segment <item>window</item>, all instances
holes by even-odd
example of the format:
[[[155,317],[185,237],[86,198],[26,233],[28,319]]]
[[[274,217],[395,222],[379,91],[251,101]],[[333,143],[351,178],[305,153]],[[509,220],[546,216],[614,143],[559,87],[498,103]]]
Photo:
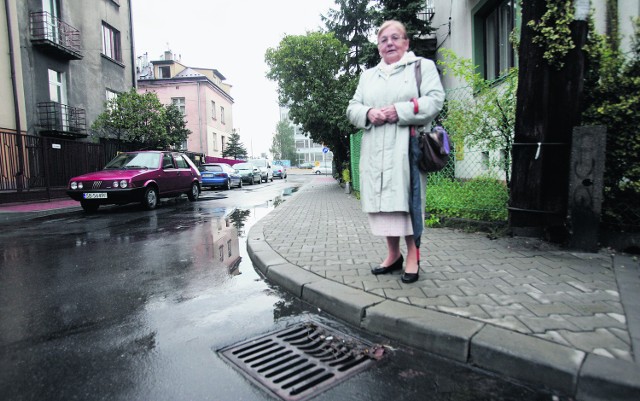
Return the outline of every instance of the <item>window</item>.
[[[185,100],[186,99],[182,97],[180,98],[172,98],[171,100],[173,105],[177,107],[184,117],[186,115],[186,111],[185,104],[186,106]]]
[[[211,107],[212,119],[215,120],[217,119],[216,109],[216,105],[215,101],[211,101]]]
[[[228,253],[228,257],[231,257],[232,255],[231,240],[228,240],[227,243]]]
[[[175,168],[174,167],[173,160],[170,154],[163,154],[163,165],[162,163],[163,169]]]
[[[120,41],[120,32],[115,29],[107,24],[103,22],[102,27],[102,53],[106,56],[110,58],[119,62],[122,62],[121,46]]]
[[[163,66],[158,68],[159,74],[159,78],[170,78],[170,67],[168,66]]]
[[[64,73],[53,70],[48,70],[49,96],[51,101],[59,103],[66,104],[66,81]]]
[[[111,110],[112,106],[112,102],[118,97],[118,93],[114,91],[107,89],[105,94],[106,96],[106,109]]]
[[[225,150],[226,140],[225,136],[221,136],[221,145],[222,147],[221,148],[223,152]]]
[[[214,147],[214,151],[218,151],[218,150],[217,134],[213,133],[212,136],[212,142]]]
[[[492,80],[498,78],[509,68],[515,66],[515,56],[512,43],[509,40],[509,36],[515,26],[516,14],[516,0],[502,0],[497,2],[493,2],[494,7],[487,10],[487,13],[483,21],[484,55],[484,61],[485,79]]]
[[[220,115],[221,123],[224,124],[225,124],[225,120],[224,107],[221,106],[220,109]]]
[[[219,247],[219,258],[220,262],[223,262],[224,260],[224,247],[225,246],[221,245]]]
[[[177,155],[175,158],[176,163],[178,168],[183,169],[189,169],[189,165],[182,155]]]

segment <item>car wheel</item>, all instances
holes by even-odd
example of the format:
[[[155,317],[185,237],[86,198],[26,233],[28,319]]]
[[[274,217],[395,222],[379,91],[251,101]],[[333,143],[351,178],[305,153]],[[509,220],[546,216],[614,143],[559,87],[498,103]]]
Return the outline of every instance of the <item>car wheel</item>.
[[[84,211],[89,213],[97,211],[99,207],[99,204],[93,202],[85,201],[81,201],[81,206]]]
[[[270,181],[273,182],[273,176],[271,176]]]
[[[318,170],[319,171],[317,171],[314,173],[318,175],[322,173]]]
[[[200,192],[200,190],[198,184],[194,182],[191,187],[191,189],[187,195],[188,195],[188,199],[193,202],[197,200],[199,196]]]
[[[147,187],[144,194],[142,202],[143,207],[147,210],[152,210],[156,208],[159,199],[158,194],[158,190],[154,187]]]
[[[231,190],[231,181],[232,180],[228,179],[225,185],[224,189],[227,190]]]

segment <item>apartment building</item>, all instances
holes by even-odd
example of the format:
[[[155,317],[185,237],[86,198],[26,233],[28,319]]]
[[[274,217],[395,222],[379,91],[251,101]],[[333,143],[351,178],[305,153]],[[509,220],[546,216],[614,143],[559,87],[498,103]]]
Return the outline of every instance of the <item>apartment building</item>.
[[[147,55],[142,56],[139,63],[138,84],[138,92],[143,93],[148,91],[155,92],[162,104],[175,104],[184,114],[187,128],[191,131],[186,143],[182,144],[182,149],[214,157],[222,157],[222,153],[233,130],[233,118],[232,107],[235,101],[231,95],[232,86],[224,82],[227,78],[219,71],[212,68],[202,68],[190,67],[182,63],[180,58],[175,55],[170,51],[166,51],[161,59],[149,60]]]
[[[130,0],[98,0],[89,8],[84,0],[6,0],[0,36],[10,50],[8,56],[3,52],[0,68],[4,71],[14,69],[13,82],[8,84],[6,77],[12,74],[2,74],[3,93],[12,94],[4,97],[20,107],[2,109],[2,128],[16,130],[15,120],[20,121],[20,131],[27,134],[72,139],[87,138],[91,124],[104,109],[105,102],[115,94],[126,91],[135,86],[135,78]],[[8,86],[12,87],[11,91],[4,92]],[[9,37],[13,46],[9,47]]]
[[[134,49],[130,0],[5,0],[0,12],[0,90],[3,102],[0,113],[0,201],[15,201],[32,197],[52,196],[51,188],[64,188],[69,176],[97,168],[103,163],[98,150],[89,155],[92,138],[91,125],[104,109],[107,100],[134,87],[136,83]]]

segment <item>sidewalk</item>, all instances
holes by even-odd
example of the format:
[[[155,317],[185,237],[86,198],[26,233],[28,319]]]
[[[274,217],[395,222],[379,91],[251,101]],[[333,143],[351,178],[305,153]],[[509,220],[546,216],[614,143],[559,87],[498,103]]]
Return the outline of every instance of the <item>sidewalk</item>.
[[[356,197],[345,193],[332,178],[314,177],[312,181],[252,227],[248,236],[248,248],[251,259],[266,277],[313,305],[349,323],[417,348],[582,400],[640,400],[640,270],[638,261],[629,256],[570,252],[536,239],[524,238],[504,238],[493,240],[484,235],[449,229],[426,229],[422,239],[420,280],[412,284],[401,284],[399,272],[374,277],[369,270],[387,256],[384,239],[370,235],[366,218]]]
[[[53,199],[49,201],[45,201],[25,203],[0,204],[0,223],[5,223],[25,218],[26,217],[35,217],[58,213],[64,211],[81,210],[80,202],[65,198]]]

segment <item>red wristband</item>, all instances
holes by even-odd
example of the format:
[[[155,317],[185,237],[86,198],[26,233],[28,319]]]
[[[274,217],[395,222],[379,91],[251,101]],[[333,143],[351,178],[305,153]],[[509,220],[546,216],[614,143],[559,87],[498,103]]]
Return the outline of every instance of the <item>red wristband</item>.
[[[414,114],[417,114],[419,110],[418,100],[416,98],[412,98],[411,101],[413,102],[414,108]]]

